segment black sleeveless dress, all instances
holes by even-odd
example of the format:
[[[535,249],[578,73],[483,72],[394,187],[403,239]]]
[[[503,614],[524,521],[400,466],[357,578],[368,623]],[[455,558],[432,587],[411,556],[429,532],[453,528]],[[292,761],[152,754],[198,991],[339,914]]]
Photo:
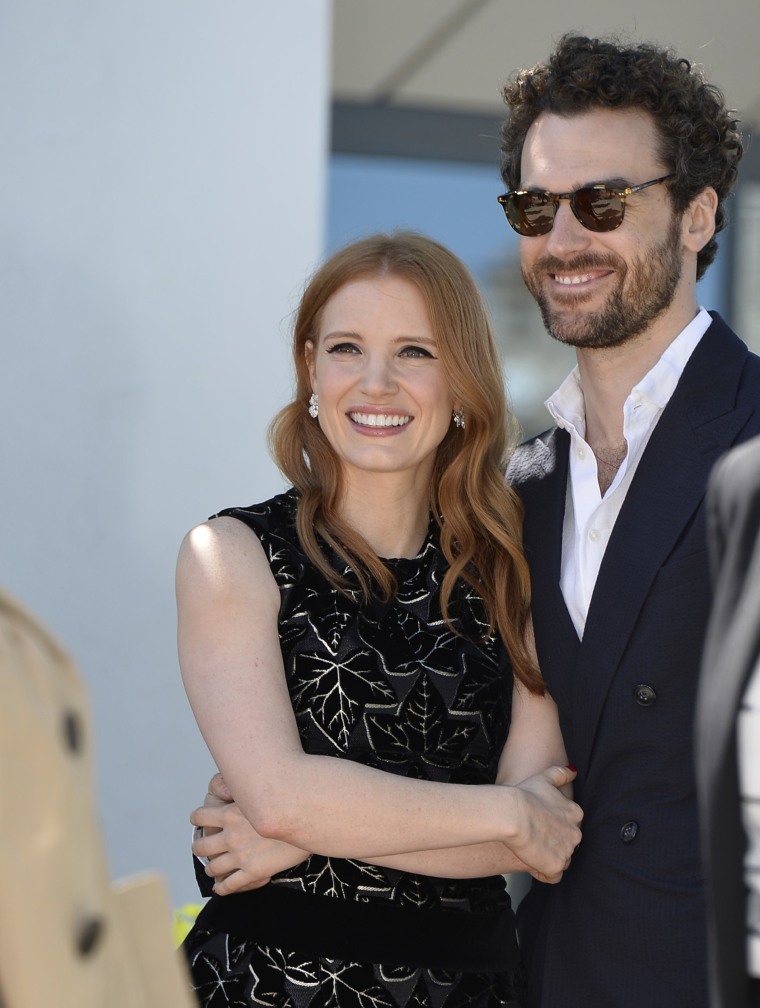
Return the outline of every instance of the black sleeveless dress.
[[[417,558],[388,560],[400,584],[393,602],[366,605],[333,589],[303,553],[295,528],[296,492],[291,490],[260,505],[221,511],[246,523],[261,540],[281,594],[279,628],[287,682],[304,751],[348,759],[392,773],[427,780],[472,784],[493,783],[510,724],[512,672],[500,638],[482,635],[486,627],[480,598],[463,585],[451,608],[463,637],[452,632],[441,619],[438,590],[445,568],[434,520]],[[307,861],[274,877],[266,887],[246,893],[209,898],[184,944],[196,996],[203,1008],[261,1005],[271,1008],[465,1008],[521,1005],[522,982],[512,910],[503,877],[457,880],[435,878],[369,865],[361,861],[312,855]],[[342,560],[325,550],[336,569],[352,579]],[[197,872],[204,896],[211,890],[203,870]]]

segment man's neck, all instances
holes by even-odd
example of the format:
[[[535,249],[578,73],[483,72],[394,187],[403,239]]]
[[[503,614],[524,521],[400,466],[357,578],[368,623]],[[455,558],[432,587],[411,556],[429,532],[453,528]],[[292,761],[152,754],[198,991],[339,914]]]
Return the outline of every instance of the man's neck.
[[[669,325],[654,326],[638,337],[619,347],[603,349],[578,348],[577,357],[585,406],[586,439],[597,460],[598,482],[602,496],[606,492],[626,456],[628,448],[624,433],[624,405],[633,389],[655,366],[665,351],[696,315],[698,310],[695,305],[693,311],[680,313],[669,319]]]
[[[679,313],[667,320],[669,324],[653,326],[636,338],[618,347],[599,349],[577,348],[577,358],[585,406],[586,440],[595,452],[597,447],[615,457],[625,444],[623,432],[624,422],[624,405],[632,390],[655,366],[667,348],[696,316],[698,309],[696,305],[688,311]]]

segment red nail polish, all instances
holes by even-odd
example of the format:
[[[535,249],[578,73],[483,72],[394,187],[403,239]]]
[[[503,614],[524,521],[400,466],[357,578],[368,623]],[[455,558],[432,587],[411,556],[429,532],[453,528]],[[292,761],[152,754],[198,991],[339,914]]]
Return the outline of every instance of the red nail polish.
[[[566,767],[570,770],[577,773],[577,769],[574,765],[570,764],[566,764]]]

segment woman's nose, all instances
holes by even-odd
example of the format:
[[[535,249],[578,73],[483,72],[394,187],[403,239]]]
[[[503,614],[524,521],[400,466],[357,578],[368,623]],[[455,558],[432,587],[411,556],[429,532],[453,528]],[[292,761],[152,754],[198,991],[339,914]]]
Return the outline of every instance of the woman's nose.
[[[368,395],[385,395],[396,390],[397,384],[394,374],[393,362],[382,356],[376,356],[368,355],[365,359],[365,363],[360,382],[361,389]]]

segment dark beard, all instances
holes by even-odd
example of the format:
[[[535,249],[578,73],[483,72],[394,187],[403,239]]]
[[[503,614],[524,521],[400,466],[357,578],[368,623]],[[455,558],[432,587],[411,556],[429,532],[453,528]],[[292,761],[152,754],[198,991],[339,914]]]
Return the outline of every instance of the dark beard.
[[[523,280],[538,304],[546,330],[556,340],[570,346],[596,349],[620,346],[641,334],[672,302],[682,271],[680,220],[674,219],[664,241],[652,247],[646,257],[633,260],[629,266],[618,256],[580,256],[568,262],[546,257],[538,262],[530,275],[523,269]],[[570,311],[556,312],[541,289],[541,279],[548,273],[587,270],[609,267],[617,269],[619,282],[600,312],[586,315],[574,314]],[[578,294],[575,304],[583,304],[583,294]]]

